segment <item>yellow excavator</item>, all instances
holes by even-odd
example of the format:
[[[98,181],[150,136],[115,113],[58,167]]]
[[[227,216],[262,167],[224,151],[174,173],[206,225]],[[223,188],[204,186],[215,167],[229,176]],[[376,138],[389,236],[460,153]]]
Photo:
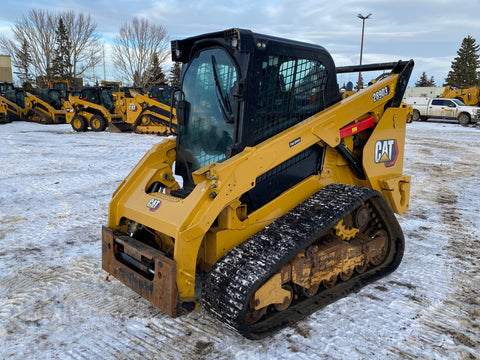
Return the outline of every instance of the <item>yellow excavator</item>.
[[[102,228],[102,268],[171,316],[180,316],[201,306],[206,311],[247,338],[258,339],[278,331],[332,302],[394,271],[400,264],[404,250],[404,236],[394,214],[408,211],[410,177],[403,174],[405,131],[409,108],[401,101],[413,68],[413,60],[337,68],[329,53],[321,46],[264,35],[241,29],[228,29],[172,42],[172,60],[183,64],[181,78],[181,97],[177,102],[178,136],[164,140],[149,150],[113,194],[109,207],[108,224]],[[390,70],[384,78],[342,100],[337,81],[337,73]]]

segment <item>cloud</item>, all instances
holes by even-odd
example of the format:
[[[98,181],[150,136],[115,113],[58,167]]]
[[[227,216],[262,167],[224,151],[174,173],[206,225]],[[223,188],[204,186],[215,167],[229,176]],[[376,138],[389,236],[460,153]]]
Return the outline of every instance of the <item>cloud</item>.
[[[479,2],[462,3],[446,0],[405,0],[400,2],[387,0],[367,0],[360,2],[353,0],[340,0],[325,2],[310,0],[296,1],[274,0],[232,0],[227,2],[215,0],[118,0],[114,2],[102,0],[40,0],[25,2],[18,2],[13,6],[3,9],[0,15],[0,29],[7,35],[13,23],[31,8],[40,8],[54,11],[71,10],[91,14],[98,24],[98,29],[106,43],[112,43],[122,22],[129,21],[135,16],[144,17],[154,24],[161,24],[166,27],[172,40],[234,27],[246,28],[256,32],[322,45],[330,52],[339,66],[358,63],[360,48],[362,21],[356,17],[358,13],[365,14],[372,13],[371,18],[365,21],[364,62],[385,61],[395,61],[399,59],[415,59],[416,63],[412,78],[419,77],[423,71],[442,82],[450,69],[450,64],[466,35],[478,36],[480,32],[480,22],[477,18],[480,8]]]

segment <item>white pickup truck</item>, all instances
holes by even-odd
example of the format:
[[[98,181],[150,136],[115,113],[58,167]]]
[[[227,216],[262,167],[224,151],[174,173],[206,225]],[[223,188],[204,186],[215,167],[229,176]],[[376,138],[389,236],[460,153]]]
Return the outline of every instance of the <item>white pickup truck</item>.
[[[406,97],[402,100],[413,107],[412,121],[425,120],[429,118],[446,119],[457,119],[460,124],[465,125],[472,123],[480,122],[480,107],[468,106],[458,99],[438,98],[414,97]]]

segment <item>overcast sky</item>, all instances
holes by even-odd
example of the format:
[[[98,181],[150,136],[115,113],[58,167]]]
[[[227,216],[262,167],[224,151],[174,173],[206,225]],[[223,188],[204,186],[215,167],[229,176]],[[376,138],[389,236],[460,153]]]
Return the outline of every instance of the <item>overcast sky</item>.
[[[70,10],[91,14],[98,25],[98,30],[106,44],[107,80],[116,80],[108,47],[114,39],[122,22],[129,22],[134,16],[145,17],[152,23],[165,26],[169,34],[170,40],[181,39],[189,36],[236,27],[249,29],[255,32],[278,36],[322,45],[331,53],[337,66],[359,64],[362,22],[356,14],[373,14],[365,23],[365,33],[362,63],[388,62],[400,60],[415,59],[415,66],[410,83],[411,87],[424,71],[430,79],[432,75],[437,86],[442,86],[463,39],[470,34],[480,45],[480,1],[428,0],[366,0],[362,1],[344,0],[324,1],[316,0],[262,0],[232,0],[228,1],[212,0],[120,0],[113,1],[101,0],[0,0],[0,32],[11,35],[11,28],[29,9]],[[339,82],[355,81],[355,75],[343,75]],[[363,80],[369,80],[367,73]],[[103,75],[103,69],[98,69]]]

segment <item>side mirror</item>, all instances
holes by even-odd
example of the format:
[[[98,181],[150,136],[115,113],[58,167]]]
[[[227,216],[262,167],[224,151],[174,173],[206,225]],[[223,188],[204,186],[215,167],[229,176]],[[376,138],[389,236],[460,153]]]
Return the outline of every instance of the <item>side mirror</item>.
[[[182,92],[180,89],[176,89],[171,92],[171,107],[175,107],[176,108],[177,101],[179,101],[182,97]]]
[[[188,118],[188,114],[190,109],[190,104],[188,101],[184,100],[178,100],[176,103],[176,112],[177,120],[178,124],[182,127],[185,127]]]

